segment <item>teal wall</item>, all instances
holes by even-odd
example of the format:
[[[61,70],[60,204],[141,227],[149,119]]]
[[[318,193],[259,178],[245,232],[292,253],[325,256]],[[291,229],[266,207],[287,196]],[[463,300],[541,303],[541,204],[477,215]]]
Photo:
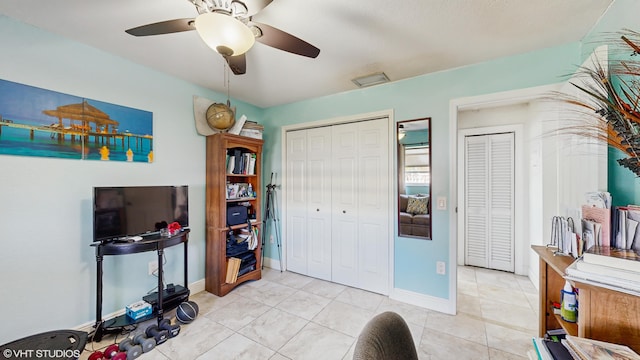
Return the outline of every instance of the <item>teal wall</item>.
[[[640,1],[634,0],[616,0],[605,15],[583,40],[582,59],[586,59],[595,47],[604,44],[609,44],[609,57],[611,61],[622,60],[627,60],[638,62],[637,56],[631,57],[632,52],[625,46],[616,46],[612,44],[620,44],[618,32],[625,29],[630,29],[640,33],[640,23],[639,19],[640,9]],[[631,171],[619,165],[615,160],[626,157],[624,153],[614,148],[610,148],[608,166],[608,190],[612,196],[614,206],[633,204],[640,204],[640,179]],[[613,38],[617,41],[612,42]]]
[[[608,190],[612,195],[612,202],[613,206],[624,206],[632,204],[636,205],[640,204],[640,184],[636,175],[629,170],[619,165],[615,160],[628,157],[621,151],[612,147],[609,147],[608,156],[609,156],[608,171]]]
[[[428,144],[428,140],[429,132],[427,128],[423,130],[407,131],[404,133],[406,134],[403,138],[399,140],[399,143],[406,145],[422,144],[424,145]]]
[[[429,194],[429,186],[405,186],[405,193],[408,195],[425,194]]]
[[[451,99],[556,83],[580,60],[580,43],[573,43],[565,45],[448,71],[444,71],[386,84],[269,108],[264,111],[265,129],[265,141],[269,144],[264,156],[265,174],[273,171],[281,175],[281,143],[280,134],[281,126],[367,113],[393,108],[395,121],[431,117],[432,182],[431,191],[433,197],[444,196],[450,199],[454,188],[454,181],[449,177],[452,164],[449,158],[450,143],[449,112],[449,103]],[[450,234],[449,212],[433,209],[433,242],[408,238],[395,238],[394,283],[396,288],[445,299],[449,297],[449,277],[435,274],[436,261],[444,261],[448,267],[455,265],[449,263],[450,242],[455,241]],[[267,256],[273,257],[270,249],[266,249]]]

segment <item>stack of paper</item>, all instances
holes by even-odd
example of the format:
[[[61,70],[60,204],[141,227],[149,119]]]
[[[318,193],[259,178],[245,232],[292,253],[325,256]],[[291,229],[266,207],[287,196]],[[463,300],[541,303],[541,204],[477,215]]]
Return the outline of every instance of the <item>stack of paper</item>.
[[[244,125],[241,131],[239,135],[258,139],[262,139],[262,134],[264,130],[264,127],[256,122],[247,120]]]
[[[633,295],[640,296],[640,281],[627,279],[618,274],[614,275],[610,275],[613,273],[620,272],[620,269],[608,268],[609,272],[602,269],[597,270],[593,268],[594,264],[585,263],[583,259],[578,259],[565,269],[565,278],[569,280],[574,280],[580,282],[591,284],[609,289],[618,291]],[[580,269],[585,265],[589,266],[588,270]]]
[[[618,207],[614,210],[613,235],[613,242],[612,246],[623,249],[633,249],[637,251],[640,250],[640,226],[637,225],[640,223],[640,209],[636,206],[630,205],[625,207]]]
[[[594,246],[585,251],[581,259],[579,259],[565,269],[566,278],[583,282],[593,282],[597,285],[619,291],[636,295],[640,294],[640,256],[634,250],[615,249],[610,247]]]
[[[593,207],[611,209],[612,199],[611,194],[608,192],[587,192],[585,195],[586,204]]]
[[[595,245],[606,246],[610,246],[611,212],[610,214],[610,209],[594,207],[589,205],[582,205],[582,223],[583,239],[585,243],[585,250]]]
[[[574,232],[574,223],[572,218],[567,218],[559,216],[554,216],[552,220],[552,232],[551,243],[550,245],[558,248],[558,253],[561,253],[565,255],[571,255],[574,257],[578,257],[582,251],[583,243],[580,237]]]

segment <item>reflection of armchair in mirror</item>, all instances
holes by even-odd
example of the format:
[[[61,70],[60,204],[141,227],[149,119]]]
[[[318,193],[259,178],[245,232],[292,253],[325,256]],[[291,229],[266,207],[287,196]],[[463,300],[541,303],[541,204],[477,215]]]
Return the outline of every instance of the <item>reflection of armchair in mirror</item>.
[[[430,146],[430,118],[402,121],[397,123],[398,188],[398,236],[431,239],[431,176],[430,165],[431,161]]]

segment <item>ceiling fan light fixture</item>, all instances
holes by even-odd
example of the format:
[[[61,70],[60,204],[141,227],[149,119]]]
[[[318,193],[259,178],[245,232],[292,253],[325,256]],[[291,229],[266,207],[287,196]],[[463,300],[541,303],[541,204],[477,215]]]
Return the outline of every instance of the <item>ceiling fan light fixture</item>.
[[[356,84],[359,88],[366,87],[376,85],[388,82],[390,81],[386,74],[382,72],[372,74],[368,75],[359,77],[352,79],[352,82]]]
[[[250,28],[232,16],[214,12],[198,15],[195,20],[195,26],[198,33],[204,42],[212,49],[224,56],[237,56],[243,54],[249,50],[255,42],[255,38],[253,33]]]

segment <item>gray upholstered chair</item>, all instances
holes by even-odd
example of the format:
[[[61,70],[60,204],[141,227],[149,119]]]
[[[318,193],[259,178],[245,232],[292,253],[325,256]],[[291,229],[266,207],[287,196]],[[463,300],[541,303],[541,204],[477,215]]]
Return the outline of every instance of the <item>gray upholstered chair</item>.
[[[353,360],[417,360],[418,358],[414,342],[407,324],[401,316],[394,312],[384,312],[371,319],[362,330],[357,341],[354,353]]]

